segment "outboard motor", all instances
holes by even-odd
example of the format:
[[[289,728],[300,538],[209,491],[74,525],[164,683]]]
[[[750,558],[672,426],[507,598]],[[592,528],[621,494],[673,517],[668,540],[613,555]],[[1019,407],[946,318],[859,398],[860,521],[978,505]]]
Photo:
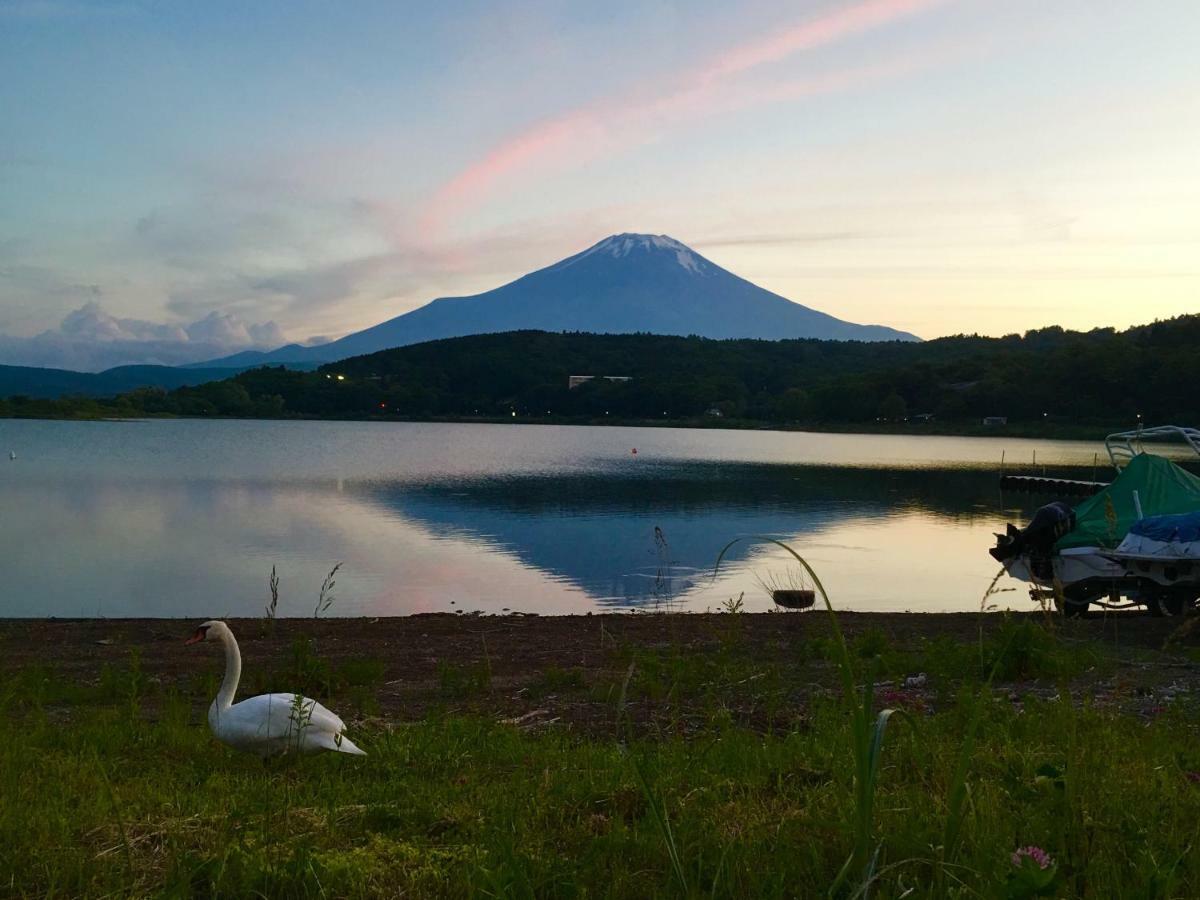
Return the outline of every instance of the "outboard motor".
[[[1038,509],[1024,529],[1018,529],[1011,523],[1007,525],[1006,534],[996,534],[997,544],[988,551],[998,561],[1002,563],[1025,554],[1034,562],[1049,560],[1054,545],[1060,538],[1074,529],[1076,523],[1075,512],[1066,502],[1055,501]]]

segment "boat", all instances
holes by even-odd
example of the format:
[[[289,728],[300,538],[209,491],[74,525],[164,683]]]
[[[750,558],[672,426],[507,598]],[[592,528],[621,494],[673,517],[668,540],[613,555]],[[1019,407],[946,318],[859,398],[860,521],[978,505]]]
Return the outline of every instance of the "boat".
[[[1200,601],[1200,478],[1165,456],[1149,452],[1145,446],[1156,441],[1175,440],[1200,459],[1200,430],[1169,425],[1112,434],[1104,443],[1117,477],[1074,508],[1061,499],[1038,509],[1024,528],[1009,524],[989,552],[1013,577],[1031,584],[1030,597],[1040,602],[1050,601],[1065,614],[1078,616],[1094,605],[1112,610],[1141,605],[1155,616],[1180,615]]]

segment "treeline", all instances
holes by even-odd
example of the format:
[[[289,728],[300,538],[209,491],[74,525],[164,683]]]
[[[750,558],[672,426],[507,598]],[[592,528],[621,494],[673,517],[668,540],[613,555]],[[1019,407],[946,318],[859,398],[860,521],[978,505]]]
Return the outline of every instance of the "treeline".
[[[1200,419],[1200,398],[1195,383],[1200,344],[1200,316],[1187,316],[1119,332],[1107,328],[1084,333],[1052,328],[999,338],[959,336],[918,343],[726,340],[646,335],[516,332],[441,340],[353,358],[306,373],[270,367],[248,371],[227,380],[170,391],[143,389],[110,400],[0,401],[0,415],[154,415],[359,418],[440,418],[637,419],[690,419],[720,412],[723,417],[779,424],[901,422],[921,415],[956,423],[1003,415],[1011,422],[1132,422],[1140,414],[1143,420],[1195,423]],[[569,390],[570,375],[621,376],[631,380],[614,382],[598,378]]]

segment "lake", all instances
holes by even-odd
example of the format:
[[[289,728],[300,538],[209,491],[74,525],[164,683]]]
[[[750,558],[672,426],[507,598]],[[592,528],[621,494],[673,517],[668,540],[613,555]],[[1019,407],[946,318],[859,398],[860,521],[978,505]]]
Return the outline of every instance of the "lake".
[[[340,562],[327,615],[366,616],[455,611],[554,613],[639,609],[715,610],[739,596],[747,610],[770,609],[769,586],[803,586],[798,568],[783,550],[749,536],[770,535],[791,545],[815,566],[837,606],[857,610],[975,610],[998,568],[986,551],[1006,521],[1022,518],[1048,498],[1000,494],[997,475],[1002,451],[1010,470],[1033,463],[1088,478],[1099,443],[972,438],[639,428],[453,424],[221,421],[73,422],[0,420],[0,617],[236,616],[263,613],[272,566],[279,573],[279,615],[312,616],[325,575]],[[992,602],[1028,609],[1028,595],[1019,589],[994,596]],[[712,571],[721,547],[741,536],[718,573]]]

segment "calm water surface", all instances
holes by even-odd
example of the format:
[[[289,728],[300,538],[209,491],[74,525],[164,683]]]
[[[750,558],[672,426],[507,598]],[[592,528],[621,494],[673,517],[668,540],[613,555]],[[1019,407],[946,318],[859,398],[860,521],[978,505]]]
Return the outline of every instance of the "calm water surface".
[[[324,574],[341,561],[330,615],[389,615],[433,611],[566,613],[635,608],[711,609],[741,595],[748,610],[771,606],[764,584],[788,585],[799,576],[782,550],[750,539],[737,545],[715,580],[711,570],[721,547],[736,537],[769,534],[788,542],[813,562],[838,606],[866,610],[974,610],[997,569],[987,553],[991,532],[1046,498],[999,495],[997,475],[1002,450],[1009,465],[1036,463],[1087,477],[1099,444],[990,438],[835,435],[804,433],[536,426],[233,421],[61,422],[0,420],[0,616],[256,616],[266,603],[271,566],[280,576],[280,615],[311,616]],[[1012,591],[995,598],[1020,609],[1029,605],[1023,592]]]

